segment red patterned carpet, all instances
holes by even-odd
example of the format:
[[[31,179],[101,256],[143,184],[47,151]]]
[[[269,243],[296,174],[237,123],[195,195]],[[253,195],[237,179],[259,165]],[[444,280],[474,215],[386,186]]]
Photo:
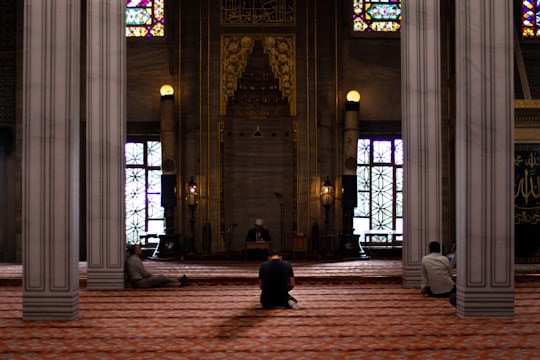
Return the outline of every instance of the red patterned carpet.
[[[80,320],[72,322],[22,322],[21,288],[4,286],[0,288],[0,359],[265,359],[540,359],[540,289],[536,284],[520,283],[516,293],[516,316],[510,319],[463,319],[455,315],[455,310],[445,299],[424,298],[414,289],[405,289],[396,284],[300,285],[292,292],[302,306],[300,310],[262,310],[258,303],[258,288],[250,285],[193,285],[177,289],[107,291],[92,291],[82,288],[80,302]]]
[[[384,268],[370,273],[373,263],[364,262],[334,263],[293,263],[300,283],[292,292],[301,305],[301,310],[262,310],[258,302],[259,291],[254,281],[258,263],[238,265],[195,263],[173,263],[145,261],[154,272],[161,270],[172,276],[188,275],[190,286],[174,289],[104,291],[88,290],[82,280],[80,295],[80,320],[70,322],[22,321],[22,291],[20,285],[0,286],[0,359],[279,359],[540,359],[540,281],[516,282],[515,317],[507,319],[464,319],[456,316],[455,309],[444,299],[425,298],[415,289],[406,289],[392,280],[397,264],[381,263]],[[357,268],[355,277],[336,269]],[[321,277],[321,269],[326,269],[335,276]],[[84,279],[85,268],[81,266],[81,279]],[[9,279],[3,271],[3,279]]]
[[[230,283],[241,284],[253,283],[257,279],[260,262],[252,261],[212,260],[192,260],[188,261],[170,260],[144,260],[145,267],[152,273],[168,275],[172,277],[179,277],[185,274],[193,282],[204,284]],[[314,281],[319,280],[327,282],[352,280],[371,281],[385,280],[401,281],[402,271],[402,265],[401,260],[371,259],[367,261],[322,261],[290,260],[294,268],[296,278],[300,281]],[[22,264],[0,263],[0,285],[20,285],[22,277]],[[87,262],[80,262],[79,271],[81,283],[85,283],[87,274]]]

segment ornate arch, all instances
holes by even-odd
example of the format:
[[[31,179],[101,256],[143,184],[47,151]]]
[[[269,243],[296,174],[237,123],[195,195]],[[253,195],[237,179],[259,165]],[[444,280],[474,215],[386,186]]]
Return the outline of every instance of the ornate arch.
[[[283,96],[287,98],[290,105],[290,116],[296,116],[296,88],[295,59],[295,35],[223,35],[221,45],[221,70],[220,77],[221,81],[220,94],[220,115],[227,115],[227,105],[229,98],[233,97],[237,87],[237,81],[242,75],[246,67],[248,59],[248,55],[252,53],[253,49],[253,45],[256,40],[262,40],[264,51],[268,56],[271,68],[275,77],[279,79],[279,86]]]

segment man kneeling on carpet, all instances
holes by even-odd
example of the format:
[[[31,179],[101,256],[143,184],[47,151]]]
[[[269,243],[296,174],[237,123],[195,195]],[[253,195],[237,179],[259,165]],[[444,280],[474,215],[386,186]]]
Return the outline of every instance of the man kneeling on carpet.
[[[289,291],[293,289],[295,285],[293,268],[289,263],[282,260],[281,252],[273,251],[270,255],[267,261],[262,264],[259,269],[259,286],[261,290],[260,301],[264,308],[286,308],[299,309],[299,305],[295,298],[290,295]]]
[[[153,275],[146,270],[141,260],[140,256],[142,252],[140,245],[134,244],[129,246],[128,251],[128,255],[125,261],[125,271],[128,281],[132,287],[137,288],[175,287],[181,287],[187,285],[187,279],[184,274],[183,278],[176,280],[163,275]]]

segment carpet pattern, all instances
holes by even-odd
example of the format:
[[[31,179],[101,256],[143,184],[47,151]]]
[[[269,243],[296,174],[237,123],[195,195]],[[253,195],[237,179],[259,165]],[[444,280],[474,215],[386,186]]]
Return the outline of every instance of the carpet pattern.
[[[333,283],[356,282],[384,282],[401,283],[402,273],[402,261],[394,259],[371,259],[367,261],[340,261],[294,260],[290,261],[294,269],[296,279],[300,282],[318,282]],[[148,271],[155,274],[163,274],[176,278],[180,277],[185,274],[193,282],[204,284],[251,284],[256,282],[260,263],[251,261],[213,260],[198,260],[182,261],[173,259],[160,261],[152,260],[144,260],[144,264]],[[22,285],[22,264],[12,263],[0,263],[0,285]],[[517,281],[540,281],[540,264],[515,264],[515,273]],[[82,284],[86,283],[87,271],[87,262],[79,262],[79,276]]]
[[[233,278],[242,279],[257,277],[260,262],[250,261],[215,260],[183,261],[173,259],[160,261],[146,259],[143,262],[148,271],[158,274],[164,274],[174,277],[178,277],[184,274],[193,279]],[[402,276],[402,260],[339,261],[295,261],[291,261],[296,277],[321,277],[382,276]],[[12,263],[0,263],[0,279],[22,279],[22,264]],[[87,263],[82,261],[79,265],[79,278],[86,278],[87,272]]]
[[[153,273],[179,277],[186,274],[190,284],[185,288],[140,290],[128,288],[117,291],[90,290],[86,288],[87,263],[80,262],[80,319],[72,322],[22,321],[22,264],[0,264],[0,359],[323,359],[540,359],[540,283],[537,268],[516,266],[515,317],[508,319],[465,319],[458,317],[447,299],[433,299],[419,295],[419,289],[406,289],[401,286],[401,260],[373,260],[366,261],[292,261],[298,285],[291,293],[299,300],[300,310],[261,310],[256,282],[259,263],[226,261],[166,261],[144,260],[145,266]]]
[[[259,290],[253,285],[192,285],[177,289],[94,291],[82,287],[80,294],[80,320],[71,322],[22,321],[22,289],[17,286],[0,286],[0,359],[272,359],[540,359],[540,285],[536,283],[519,283],[516,288],[515,317],[508,319],[464,319],[456,316],[455,310],[446,299],[427,298],[419,294],[418,289],[406,289],[398,284],[377,284],[365,283],[346,285],[299,285],[292,292],[301,306],[300,310],[263,310],[258,303]]]

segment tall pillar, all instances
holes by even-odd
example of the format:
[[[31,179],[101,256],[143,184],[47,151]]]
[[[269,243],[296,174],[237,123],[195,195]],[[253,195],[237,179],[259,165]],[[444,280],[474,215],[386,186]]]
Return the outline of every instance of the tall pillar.
[[[440,36],[440,1],[408,0],[402,2],[403,17],[401,38],[402,82],[402,128],[405,158],[404,167],[404,200],[403,283],[405,287],[421,287],[421,259],[428,251],[428,244],[432,241],[442,241],[442,163],[441,146],[445,143],[442,139],[441,89]]]
[[[463,317],[512,317],[514,313],[514,284],[513,155],[514,151],[513,136],[514,111],[513,60],[513,2],[505,0],[456,0],[456,192],[457,282],[457,314]]]
[[[169,85],[163,85],[160,90],[161,94],[160,129],[161,146],[162,150],[161,200],[161,204],[164,209],[165,219],[165,234],[169,236],[174,236],[176,232],[175,219],[175,209],[177,205],[177,193],[176,189],[177,181],[177,166],[176,155],[177,151],[176,136],[175,106],[174,97],[174,89]]]
[[[125,0],[88,0],[86,13],[87,29],[87,111],[87,243],[88,289],[124,289],[124,276],[123,263],[126,249],[125,238],[124,171],[124,151],[126,120],[126,50],[125,27]]]
[[[8,239],[8,209],[12,211],[10,206],[8,206],[8,191],[1,191],[0,194],[0,250],[0,261],[6,261],[10,256],[9,252],[10,247],[9,244],[14,242],[12,239]],[[7,170],[8,169],[7,162],[7,156],[4,151],[0,150],[0,189],[8,189],[8,181],[7,181],[9,174]]]
[[[343,221],[343,228],[340,241],[344,257],[349,258],[366,260],[369,258],[365,253],[359,243],[359,235],[354,235],[353,223],[354,209],[357,205],[357,196],[358,196],[356,171],[357,169],[357,159],[359,128],[360,94],[357,90],[350,90],[347,95],[347,100],[345,104],[345,112],[343,142],[343,166],[342,185],[343,191],[342,195]]]
[[[80,32],[80,0],[26,0],[24,5],[23,56],[23,135],[22,190],[23,284],[23,320],[77,320],[79,316],[79,278],[78,274],[79,214],[79,148],[80,74],[79,70]]]
[[[159,236],[159,243],[157,251],[152,255],[155,257],[167,257],[181,254],[180,236],[176,230],[175,211],[177,204],[177,166],[176,155],[177,151],[174,88],[170,85],[166,84],[161,87],[160,135],[162,152],[161,199],[161,205],[164,209],[165,225],[165,234]]]

